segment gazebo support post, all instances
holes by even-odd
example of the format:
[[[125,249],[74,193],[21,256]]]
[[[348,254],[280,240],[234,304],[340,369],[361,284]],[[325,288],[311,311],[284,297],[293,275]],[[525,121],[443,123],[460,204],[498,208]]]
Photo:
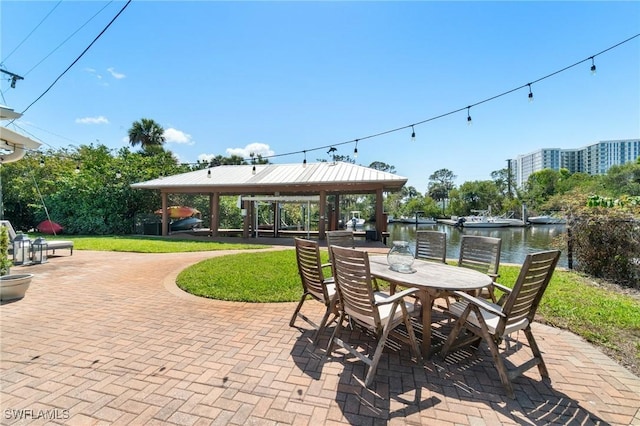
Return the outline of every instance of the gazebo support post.
[[[338,230],[339,228],[339,221],[341,216],[340,209],[340,195],[336,193],[334,196],[334,209],[333,222],[331,228],[333,230]]]
[[[378,241],[382,239],[382,233],[385,227],[384,218],[383,195],[383,190],[379,187],[376,191],[376,202],[375,209],[376,225],[377,239]]]
[[[249,201],[243,200],[242,203],[242,209],[244,210],[243,223],[243,238],[247,239],[248,238],[250,237],[250,229],[251,217],[252,217],[250,213],[252,203]]]
[[[319,203],[319,211],[318,234],[318,240],[326,240],[326,229],[327,205],[327,194],[325,190],[321,190],[319,196],[320,196]]]
[[[209,197],[210,211],[210,229],[212,237],[217,237],[219,234],[218,230],[220,221],[220,194],[216,192],[217,193],[210,193]]]
[[[161,231],[162,236],[168,236],[169,224],[168,200],[168,192],[161,192],[162,215],[162,233]]]

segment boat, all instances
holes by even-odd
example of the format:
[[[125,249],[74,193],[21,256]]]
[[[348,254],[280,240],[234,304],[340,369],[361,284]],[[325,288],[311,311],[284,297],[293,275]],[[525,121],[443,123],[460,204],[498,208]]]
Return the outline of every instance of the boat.
[[[490,228],[507,227],[511,226],[510,222],[487,214],[490,211],[478,210],[471,210],[477,214],[458,218],[455,226],[462,228]]]
[[[531,224],[564,224],[567,222],[564,218],[547,215],[542,215],[540,216],[532,216],[527,219],[527,221]]]
[[[417,217],[419,218],[411,217],[401,216],[397,218],[390,217],[388,221],[390,223],[416,224],[436,224],[437,222],[434,218],[421,217]]]
[[[182,231],[195,229],[200,227],[202,220],[195,217],[189,217],[173,221],[170,225],[171,231]]]
[[[498,220],[509,222],[510,226],[517,227],[523,227],[528,225],[528,223],[523,220],[519,219],[513,217],[513,212],[508,212],[510,213],[506,214],[496,217]]]
[[[346,222],[346,227],[350,227],[354,228],[357,227],[361,227],[365,224],[365,219],[361,217],[361,212],[359,211],[351,211],[350,214],[351,214],[351,218]]]

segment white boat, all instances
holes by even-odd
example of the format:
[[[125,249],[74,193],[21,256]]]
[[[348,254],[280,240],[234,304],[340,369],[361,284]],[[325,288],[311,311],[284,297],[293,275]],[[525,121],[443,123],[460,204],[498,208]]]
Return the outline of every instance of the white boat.
[[[415,224],[436,224],[437,222],[434,218],[420,217],[416,218],[414,217],[410,217],[402,216],[398,218],[390,217],[388,219],[388,223],[392,223]]]
[[[507,227],[511,226],[510,222],[493,217],[485,216],[477,216],[473,215],[471,216],[467,216],[463,218],[464,220],[461,226],[464,228],[488,228]]]
[[[488,228],[507,227],[511,226],[511,222],[493,216],[487,215],[488,211],[479,210],[473,211],[479,214],[475,215],[472,215],[459,218],[456,224],[456,226],[464,228]]]
[[[350,227],[354,228],[357,227],[361,227],[365,224],[365,219],[361,217],[361,212],[359,211],[351,211],[350,214],[351,214],[351,218],[345,223],[346,227]]]
[[[532,216],[527,219],[528,222],[532,224],[565,224],[566,222],[565,218],[551,216],[549,215],[543,215],[539,216]]]
[[[524,220],[518,219],[513,217],[513,212],[510,212],[510,214],[505,214],[497,217],[495,218],[504,221],[509,222],[510,226],[517,227],[522,227],[527,226],[527,224]]]

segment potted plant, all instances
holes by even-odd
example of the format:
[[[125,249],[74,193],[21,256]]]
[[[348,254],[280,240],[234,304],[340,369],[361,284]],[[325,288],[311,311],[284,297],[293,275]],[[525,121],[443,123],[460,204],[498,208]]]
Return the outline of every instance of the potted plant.
[[[30,284],[33,274],[10,274],[10,268],[13,264],[8,255],[9,239],[8,231],[6,226],[0,225],[0,301],[14,300],[23,298]]]

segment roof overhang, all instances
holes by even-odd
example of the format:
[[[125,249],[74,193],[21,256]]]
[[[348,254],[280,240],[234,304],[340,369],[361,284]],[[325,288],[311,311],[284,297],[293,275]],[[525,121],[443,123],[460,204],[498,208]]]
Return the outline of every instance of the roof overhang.
[[[0,154],[0,163],[7,163],[17,161],[25,155],[26,150],[34,150],[39,148],[41,144],[29,138],[8,129],[4,127],[0,127],[0,149],[8,151],[6,154]]]

